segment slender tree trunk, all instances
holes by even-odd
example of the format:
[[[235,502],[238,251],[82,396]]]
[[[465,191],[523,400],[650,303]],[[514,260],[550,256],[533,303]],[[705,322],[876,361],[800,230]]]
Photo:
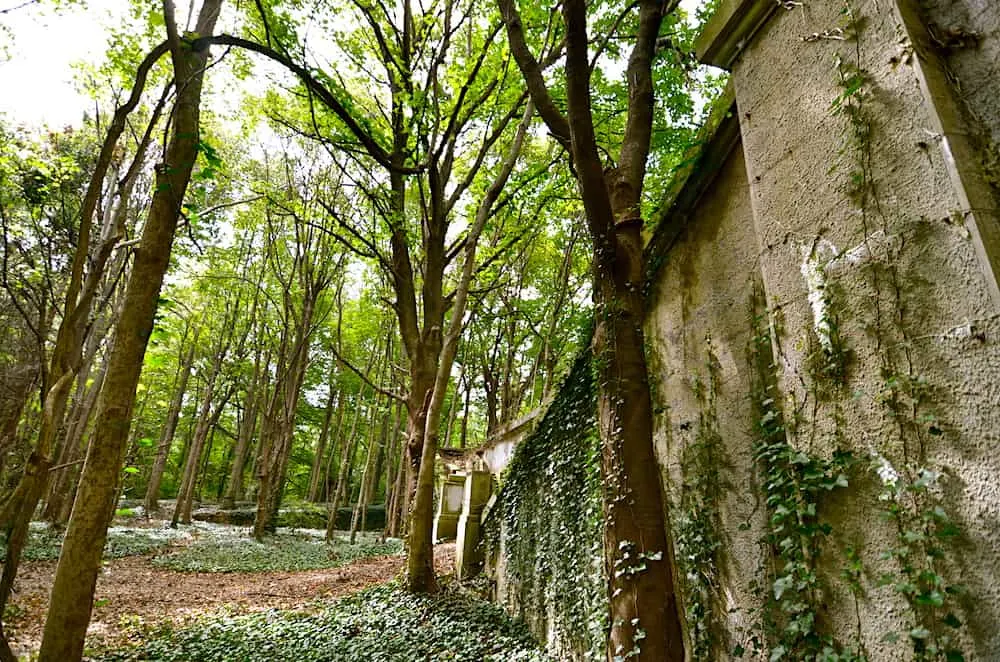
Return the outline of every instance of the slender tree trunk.
[[[241,426],[226,491],[223,497],[221,507],[225,509],[231,509],[235,507],[236,502],[244,498],[244,476],[247,458],[249,457],[254,435],[258,428],[259,413],[267,401],[267,369],[271,359],[267,353],[262,358],[259,350],[255,356],[254,374],[246,396],[247,406]]]
[[[471,384],[467,383],[465,385],[465,392],[463,416],[461,424],[460,449],[466,449],[468,442],[468,426],[470,410],[471,392]]]
[[[355,406],[355,413],[350,431],[342,441],[342,452],[338,469],[338,476],[333,496],[330,502],[326,538],[328,542],[332,540],[336,527],[338,512],[343,496],[347,488],[349,468],[353,461],[357,445],[356,440],[357,429],[361,413],[361,403],[364,391],[363,385],[359,391]]]
[[[353,545],[356,541],[356,534],[362,518],[362,513],[366,511],[370,497],[371,482],[375,474],[374,465],[380,445],[377,440],[384,432],[384,420],[382,424],[383,431],[376,435],[377,420],[380,409],[377,395],[373,404],[371,419],[369,425],[368,445],[366,457],[358,492],[358,498],[353,512],[350,533],[350,541]]]
[[[190,524],[198,476],[205,444],[213,428],[217,423],[232,393],[232,389],[228,390],[219,401],[213,410],[211,406],[214,394],[214,374],[206,386],[205,395],[200,412],[196,429],[189,449],[172,519],[171,526],[176,527],[177,523]]]
[[[433,553],[433,492],[441,414],[463,324],[469,290],[475,270],[475,259],[479,237],[492,212],[493,207],[508,179],[519,156],[534,110],[533,105],[529,102],[501,168],[483,196],[477,208],[476,216],[467,236],[464,249],[465,254],[459,283],[456,289],[447,331],[438,335],[439,343],[436,363],[433,367],[431,387],[427,390],[423,409],[425,417],[420,462],[416,465],[417,481],[410,523],[407,564],[407,588],[412,592],[432,592],[437,590]]]
[[[151,470],[144,501],[146,514],[159,511],[158,499],[163,475],[170,452],[183,404],[184,397],[192,370],[195,352],[200,331],[200,327],[195,327],[187,349],[175,380],[175,390],[157,446],[157,452]]]
[[[391,476],[392,492],[391,506],[387,505],[387,535],[394,537],[399,537],[402,514],[403,494],[405,489],[406,473],[406,444],[402,428],[402,411],[396,422],[394,435],[395,443],[395,449],[394,453],[395,463],[394,471]]]
[[[334,411],[334,399],[342,399],[337,395],[335,374],[332,369],[329,376],[329,389],[322,428],[315,451],[315,455],[310,476],[307,496],[307,500],[314,503],[319,500],[319,489],[325,463],[326,447],[329,439]]]
[[[107,532],[108,514],[112,506],[145,349],[152,329],[160,289],[168,264],[180,209],[198,150],[199,112],[203,74],[208,57],[208,51],[182,47],[173,18],[172,5],[166,0],[165,9],[178,92],[175,106],[174,127],[164,164],[157,168],[157,185],[128,284],[122,314],[116,326],[116,339],[109,360],[108,374],[97,416],[96,430],[82,472],[80,489],[70,520],[56,572],[39,657],[40,662],[74,662],[80,660]],[[195,28],[198,34],[212,34],[222,0],[205,0]]]
[[[262,443],[260,447],[266,451],[259,454],[258,473],[260,479],[254,530],[254,537],[259,540],[267,533],[273,533],[283,490],[286,468],[292,444],[297,406],[309,359],[309,349],[316,303],[327,283],[321,279],[316,282],[308,283],[303,297],[301,314],[292,342],[282,341],[289,354],[282,363],[287,366],[287,371],[278,377],[272,411],[275,417],[272,429],[273,435],[267,444]],[[311,266],[306,262],[316,256],[300,257],[298,277],[304,280],[311,272]],[[286,286],[285,299],[285,311],[290,314],[292,309]]]
[[[83,405],[67,435],[66,444],[67,454],[58,461],[65,466],[58,471],[50,493],[50,498],[46,505],[45,519],[58,526],[64,525],[68,520],[75,495],[85,447],[84,440],[88,428],[107,373],[106,361],[101,367],[86,395]]]
[[[40,369],[42,415],[35,447],[21,480],[11,496],[0,508],[0,529],[9,529],[5,563],[0,581],[0,622],[3,616],[18,568],[30,521],[46,487],[54,443],[64,417],[71,386],[79,369],[85,340],[84,332],[105,266],[116,243],[115,238],[109,236],[91,256],[90,234],[103,185],[128,116],[139,102],[149,71],[165,52],[165,46],[161,45],[148,55],[137,69],[132,92],[127,102],[116,110],[83,199],[77,247],[70,266],[70,276],[65,293],[63,315],[49,363],[41,362]],[[54,307],[46,313],[43,337],[47,336]],[[0,627],[0,651],[9,650]],[[134,166],[126,177],[134,177]]]
[[[458,404],[460,397],[460,386],[463,376],[461,371],[459,377],[456,381],[456,388],[454,394],[449,403],[448,412],[446,418],[444,448],[448,448],[453,446],[452,437],[454,425],[457,418]]]
[[[336,426],[337,436],[333,441],[329,450],[323,479],[321,501],[328,502],[332,496],[330,492],[330,474],[336,456],[338,439],[342,447],[346,442],[347,437],[344,433],[344,420],[346,413],[346,405],[347,395],[345,386],[340,392],[338,404],[337,421]]]
[[[204,496],[205,484],[208,478],[208,474],[211,464],[211,456],[214,446],[215,435],[218,429],[217,427],[218,419],[215,417],[211,426],[198,473],[196,479],[196,485],[194,491],[194,497],[191,502],[196,500],[201,504],[204,500]]]

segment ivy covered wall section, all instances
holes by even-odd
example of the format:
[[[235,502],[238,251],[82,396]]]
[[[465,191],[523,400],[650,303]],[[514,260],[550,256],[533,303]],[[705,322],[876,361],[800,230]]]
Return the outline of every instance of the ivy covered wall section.
[[[502,478],[498,499],[488,514],[483,544],[487,546],[487,570],[496,583],[496,598],[512,613],[524,619],[555,660],[603,660],[607,615],[602,549],[602,509],[595,390],[591,353],[581,353],[533,434],[519,444]]]

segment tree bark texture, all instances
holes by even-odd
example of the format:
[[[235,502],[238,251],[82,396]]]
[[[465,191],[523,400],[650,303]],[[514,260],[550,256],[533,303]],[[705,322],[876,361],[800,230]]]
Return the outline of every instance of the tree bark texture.
[[[664,15],[676,8],[677,0],[639,0],[637,36],[626,71],[629,88],[628,114],[618,164],[605,170],[598,152],[591,107],[586,0],[565,0],[561,8],[566,34],[566,116],[554,105],[536,60],[529,51],[514,0],[498,0],[514,56],[542,116],[554,136],[569,148],[594,247],[594,292],[596,325],[593,343],[598,377],[598,421],[602,443],[601,467],[604,490],[604,543],[610,623],[606,658],[633,657],[639,661],[684,662],[684,647],[670,561],[672,551],[666,527],[666,507],[652,440],[652,413],[642,327],[646,304],[642,295],[643,272],[640,201],[651,137],[654,95],[651,70],[657,36]]]
[[[181,44],[168,0],[165,7],[177,92],[173,130],[163,163],[157,169],[156,188],[128,283],[121,316],[117,324],[114,347],[108,359],[108,371],[96,419],[95,432],[87,454],[76,499],[56,571],[39,657],[40,662],[73,662],[81,659],[114,496],[118,480],[143,358],[155,316],[159,293],[168,264],[181,205],[198,152],[201,90],[208,49],[197,50]],[[205,0],[196,24],[198,34],[211,34],[219,14],[222,0]]]

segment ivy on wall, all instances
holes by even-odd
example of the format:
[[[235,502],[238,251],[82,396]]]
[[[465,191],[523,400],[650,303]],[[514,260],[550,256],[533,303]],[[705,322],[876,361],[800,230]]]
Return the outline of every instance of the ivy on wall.
[[[959,632],[964,625],[956,615],[956,600],[966,589],[947,577],[946,567],[951,545],[961,532],[944,507],[938,482],[941,473],[928,467],[928,445],[944,434],[934,406],[934,386],[921,374],[913,353],[903,297],[907,282],[898,267],[903,242],[894,250],[876,251],[868,244],[874,232],[890,237],[898,220],[889,202],[882,199],[876,180],[873,144],[878,127],[870,107],[875,100],[874,84],[864,67],[861,38],[865,21],[849,0],[844,0],[841,19],[852,47],[834,60],[840,92],[831,105],[832,113],[845,119],[845,154],[850,157],[849,194],[861,220],[861,228],[869,252],[879,257],[866,272],[874,297],[875,318],[870,331],[876,340],[882,386],[873,398],[896,433],[880,440],[880,447],[870,452],[871,464],[883,486],[879,498],[884,516],[896,531],[895,544],[877,555],[883,561],[893,561],[894,571],[881,574],[879,585],[891,587],[909,606],[910,627],[902,632],[886,632],[885,642],[906,641],[915,661],[963,662]],[[895,466],[885,455],[892,449],[897,457]]]
[[[579,356],[535,431],[518,445],[502,479],[498,501],[485,525],[484,544],[504,557],[498,561],[503,566],[509,588],[507,606],[527,620],[534,632],[548,640],[549,652],[559,659],[603,660],[607,626],[606,582],[603,574],[602,517],[599,439],[596,426],[596,398],[591,353],[587,350]]]
[[[718,425],[716,406],[720,368],[709,339],[707,343],[705,368],[708,374],[708,380],[694,379],[694,388],[700,410],[697,430],[693,442],[684,446],[681,456],[680,506],[674,510],[673,524],[676,561],[682,578],[684,610],[692,659],[705,660],[718,658],[717,622],[721,617],[718,597],[717,554],[722,544],[718,504],[720,497],[721,436]]]

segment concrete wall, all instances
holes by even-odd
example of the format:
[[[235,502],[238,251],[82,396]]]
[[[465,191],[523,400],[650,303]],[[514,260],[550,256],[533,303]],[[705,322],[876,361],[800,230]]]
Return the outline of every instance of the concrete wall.
[[[984,133],[995,146],[1000,140],[1000,97],[997,93],[995,83],[1000,76],[1000,15],[993,0],[920,0],[919,5],[951,73],[957,93],[969,113],[968,117],[979,120]]]
[[[700,443],[712,444],[707,461],[716,464],[719,482],[705,496],[718,511],[720,547],[719,563],[711,578],[720,586],[712,610],[719,615],[718,634],[727,642],[717,650],[731,650],[751,625],[750,614],[762,606],[762,599],[750,586],[765,586],[764,560],[759,553],[759,541],[763,536],[766,513],[761,504],[752,455],[754,415],[750,400],[754,376],[746,354],[752,338],[752,315],[760,288],[758,249],[743,152],[738,144],[731,151],[671,246],[654,288],[647,332],[654,358],[651,368],[659,414],[655,420],[656,451],[666,472],[676,541],[686,504],[682,498],[698,498],[691,448]],[[677,557],[684,557],[688,552],[678,543]],[[696,503],[690,507],[701,508],[706,504]]]
[[[1000,596],[995,578],[1000,565],[1000,453],[1000,324],[995,273],[997,205],[977,137],[994,132],[1000,91],[996,55],[1000,7],[984,2],[927,3],[926,10],[983,35],[978,48],[958,48],[946,58],[928,47],[928,15],[909,1],[852,1],[855,23],[846,22],[842,3],[807,1],[782,10],[756,2],[725,2],[720,12],[729,17],[703,47],[732,71],[742,144],[688,216],[689,227],[671,247],[659,276],[648,329],[661,366],[659,389],[664,406],[658,443],[677,522],[687,477],[681,470],[682,449],[694,442],[707,412],[717,412],[717,433],[721,441],[720,550],[716,597],[721,605],[717,658],[748,641],[746,626],[760,610],[770,556],[760,542],[759,470],[750,459],[754,413],[745,347],[751,342],[749,293],[760,278],[779,394],[792,447],[826,459],[840,448],[878,461],[912,481],[922,467],[942,474],[929,499],[941,505],[961,531],[938,564],[942,576],[969,589],[951,605],[962,622],[959,647],[967,659],[1000,660]],[[884,519],[878,478],[863,465],[851,477],[851,486],[821,502],[821,519],[833,527],[817,564],[823,590],[817,630],[848,646],[859,645],[874,660],[910,659],[909,632],[918,618],[897,590],[878,581],[884,575],[899,575],[897,561],[883,556],[899,544],[894,524]],[[849,547],[858,550],[864,571],[860,602],[839,577]],[[711,397],[702,396],[713,360],[717,387]],[[863,72],[859,93],[843,96],[856,72]],[[816,363],[838,363],[843,382]],[[744,17],[770,11],[759,27]],[[889,631],[902,634],[898,643],[884,641]],[[836,98],[853,108],[837,112]]]
[[[998,308],[966,218],[948,169],[947,154],[932,134],[937,120],[922,88],[917,57],[907,58],[900,15],[884,1],[858,3],[858,16],[864,23],[855,42],[803,41],[803,37],[835,28],[841,20],[839,3],[808,3],[794,11],[779,12],[753,41],[733,68],[768,310],[783,320],[775,329],[776,360],[787,411],[805,413],[794,442],[827,453],[840,441],[832,432],[839,427],[853,451],[879,453],[904,472],[922,464],[944,472],[947,507],[967,536],[965,548],[952,555],[954,581],[964,581],[974,596],[965,615],[979,660],[1000,657],[1000,608],[994,574],[1000,563],[1000,531],[996,518],[1000,495],[993,481],[1000,467],[995,449],[1000,431],[1000,362]],[[835,58],[858,57],[871,89],[863,104],[872,131],[867,149],[873,188],[863,210],[851,202],[850,175],[858,168],[858,147],[850,146],[850,120],[831,113],[831,102],[843,89],[836,84]],[[848,384],[841,394],[822,402],[807,364],[813,336],[819,336],[815,284],[805,272],[810,262],[820,269],[848,353]],[[893,532],[878,517],[872,491],[859,490],[841,514],[845,537],[872,553],[863,559],[876,577],[893,570],[876,555],[892,544]],[[931,393],[922,413],[937,415],[940,435],[930,434],[930,427],[901,433],[896,415],[877,401],[886,395],[886,364],[896,376],[926,380]],[[876,659],[898,659],[899,649],[879,641],[886,630],[906,631],[905,609],[890,587],[872,587],[862,615],[862,640]],[[841,605],[831,605],[831,627],[843,630],[850,627],[848,596],[840,594]],[[781,91],[800,90],[793,98]]]
[[[843,449],[856,457],[847,486],[817,496],[818,518],[832,533],[817,537],[816,632],[845,648],[858,648],[872,661],[914,660],[911,632],[931,617],[967,660],[1000,661],[1000,317],[1000,216],[997,212],[1000,124],[1000,5],[994,0],[851,0],[849,15],[840,1],[727,0],[699,44],[704,61],[730,69],[735,104],[704,146],[693,170],[683,173],[665,206],[647,252],[654,267],[647,330],[657,410],[655,441],[670,505],[678,568],[685,570],[685,532],[700,504],[712,512],[714,562],[702,565],[679,586],[688,609],[697,602],[707,614],[687,613],[686,626],[693,641],[708,626],[711,652],[692,659],[770,659],[776,637],[764,624],[780,557],[764,540],[772,513],[761,465],[753,459],[765,386],[786,423],[785,440],[795,451],[824,462]],[[959,531],[934,545],[942,556],[932,562],[945,583],[965,586],[941,608],[915,606],[899,591],[901,529],[885,517],[889,487],[917,481],[923,469],[939,476],[927,491],[899,497],[912,534],[920,534],[921,517],[938,506]],[[851,551],[858,554],[856,586],[842,576]],[[962,623],[958,629],[940,625],[949,614]]]

